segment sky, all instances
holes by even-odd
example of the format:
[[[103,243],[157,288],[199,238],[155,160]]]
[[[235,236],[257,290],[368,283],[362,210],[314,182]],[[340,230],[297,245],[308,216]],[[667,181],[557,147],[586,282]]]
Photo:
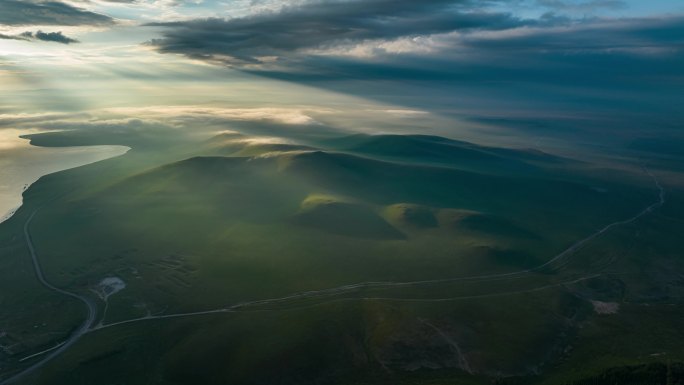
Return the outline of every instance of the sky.
[[[49,129],[40,116],[68,116],[67,123],[155,118],[177,122],[189,114],[254,109],[253,120],[287,121],[291,115],[305,114],[310,124],[333,124],[351,130],[377,132],[410,130],[461,138],[476,133],[507,141],[512,136],[571,138],[589,142],[619,137],[624,141],[647,135],[679,135],[684,101],[684,2],[678,0],[157,0],[0,0],[0,128]],[[165,116],[148,117],[150,109],[167,107]]]

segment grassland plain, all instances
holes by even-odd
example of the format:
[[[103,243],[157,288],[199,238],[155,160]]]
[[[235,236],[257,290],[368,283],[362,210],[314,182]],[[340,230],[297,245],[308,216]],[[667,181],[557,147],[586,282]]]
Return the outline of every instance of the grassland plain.
[[[1,225],[3,290],[14,295],[1,298],[14,311],[3,313],[2,329],[20,344],[2,356],[3,377],[32,362],[18,360],[62,341],[84,318],[79,304],[45,291],[34,281],[20,228],[31,213],[39,209],[30,227],[47,278],[58,287],[88,295],[103,278],[117,276],[127,287],[99,305],[101,327],[86,334],[69,350],[23,380],[27,383],[64,384],[226,384],[322,384],[447,384],[503,382],[569,383],[599,375],[611,367],[683,360],[681,302],[683,283],[680,233],[684,224],[684,192],[669,157],[665,173],[655,157],[645,171],[637,160],[642,154],[622,154],[604,163],[587,163],[530,150],[493,148],[437,137],[392,135],[301,138],[282,140],[231,133],[200,139],[169,133],[124,132],[95,134],[78,130],[31,136],[32,143],[45,146],[117,144],[134,148],[125,156],[44,177],[24,194],[26,203],[13,219]],[[617,224],[569,253],[561,252],[612,223]],[[175,318],[153,318],[214,309],[226,312]],[[658,206],[659,192],[655,181],[666,187],[667,202]],[[47,319],[40,331],[25,327]]]

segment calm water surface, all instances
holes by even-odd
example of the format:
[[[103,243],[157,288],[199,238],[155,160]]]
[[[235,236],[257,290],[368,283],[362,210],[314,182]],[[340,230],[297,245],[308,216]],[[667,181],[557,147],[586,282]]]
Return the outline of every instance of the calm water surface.
[[[22,202],[22,192],[31,184],[44,175],[84,165],[123,154],[129,149],[122,146],[93,146],[81,147],[47,148],[31,146],[28,140],[19,138],[19,136],[30,132],[15,130],[0,130],[0,223],[9,218]]]

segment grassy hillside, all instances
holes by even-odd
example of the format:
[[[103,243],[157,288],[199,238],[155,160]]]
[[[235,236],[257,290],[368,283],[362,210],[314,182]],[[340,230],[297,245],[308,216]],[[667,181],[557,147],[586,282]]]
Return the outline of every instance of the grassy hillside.
[[[636,221],[618,225],[569,254],[560,253],[606,226],[633,217],[659,198],[652,179],[639,169],[606,171],[607,165],[591,165],[535,151],[487,147],[438,137],[382,135],[299,140],[225,133],[153,141],[154,136],[138,131],[112,134],[117,143],[135,147],[123,157],[44,177],[26,193],[26,204],[13,220],[0,226],[3,263],[26,264],[26,255],[21,253],[23,221],[38,208],[30,229],[47,278],[57,286],[94,296],[92,289],[106,277],[119,277],[127,287],[100,304],[102,325],[141,318],[228,308],[222,313],[173,318],[145,319],[93,331],[26,382],[52,384],[226,384],[438,384],[513,381],[568,383],[600,375],[608,368],[684,358],[683,351],[671,342],[683,338],[677,311],[666,307],[682,294],[678,235],[684,193],[668,180],[668,204]],[[22,277],[6,287],[19,296],[6,304],[24,317],[43,319],[55,306],[51,296],[37,297],[29,284],[18,290],[20,280],[31,282],[29,267],[24,264]],[[54,338],[37,339],[13,356],[0,356],[4,366],[21,367],[17,359],[50,346],[80,321],[78,306],[63,301],[64,311],[48,328],[64,330]],[[95,136],[75,131],[32,136],[41,145],[92,144]],[[23,318],[11,314],[0,319],[0,329],[25,342],[41,334],[22,327]],[[630,330],[631,325],[648,331],[649,338],[620,339],[618,330]],[[27,314],[20,306],[27,301],[47,304]]]

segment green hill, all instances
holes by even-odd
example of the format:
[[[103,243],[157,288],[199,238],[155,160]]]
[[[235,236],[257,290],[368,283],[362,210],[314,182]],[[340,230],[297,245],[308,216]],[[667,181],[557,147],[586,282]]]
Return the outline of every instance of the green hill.
[[[509,149],[483,146],[467,142],[429,135],[369,135],[362,134],[330,140],[325,143],[333,149],[366,155],[398,160],[406,162],[448,165],[464,169],[484,171],[501,174],[510,173],[522,174],[539,172],[541,166],[565,164],[572,163],[567,159],[562,158],[531,149]]]

